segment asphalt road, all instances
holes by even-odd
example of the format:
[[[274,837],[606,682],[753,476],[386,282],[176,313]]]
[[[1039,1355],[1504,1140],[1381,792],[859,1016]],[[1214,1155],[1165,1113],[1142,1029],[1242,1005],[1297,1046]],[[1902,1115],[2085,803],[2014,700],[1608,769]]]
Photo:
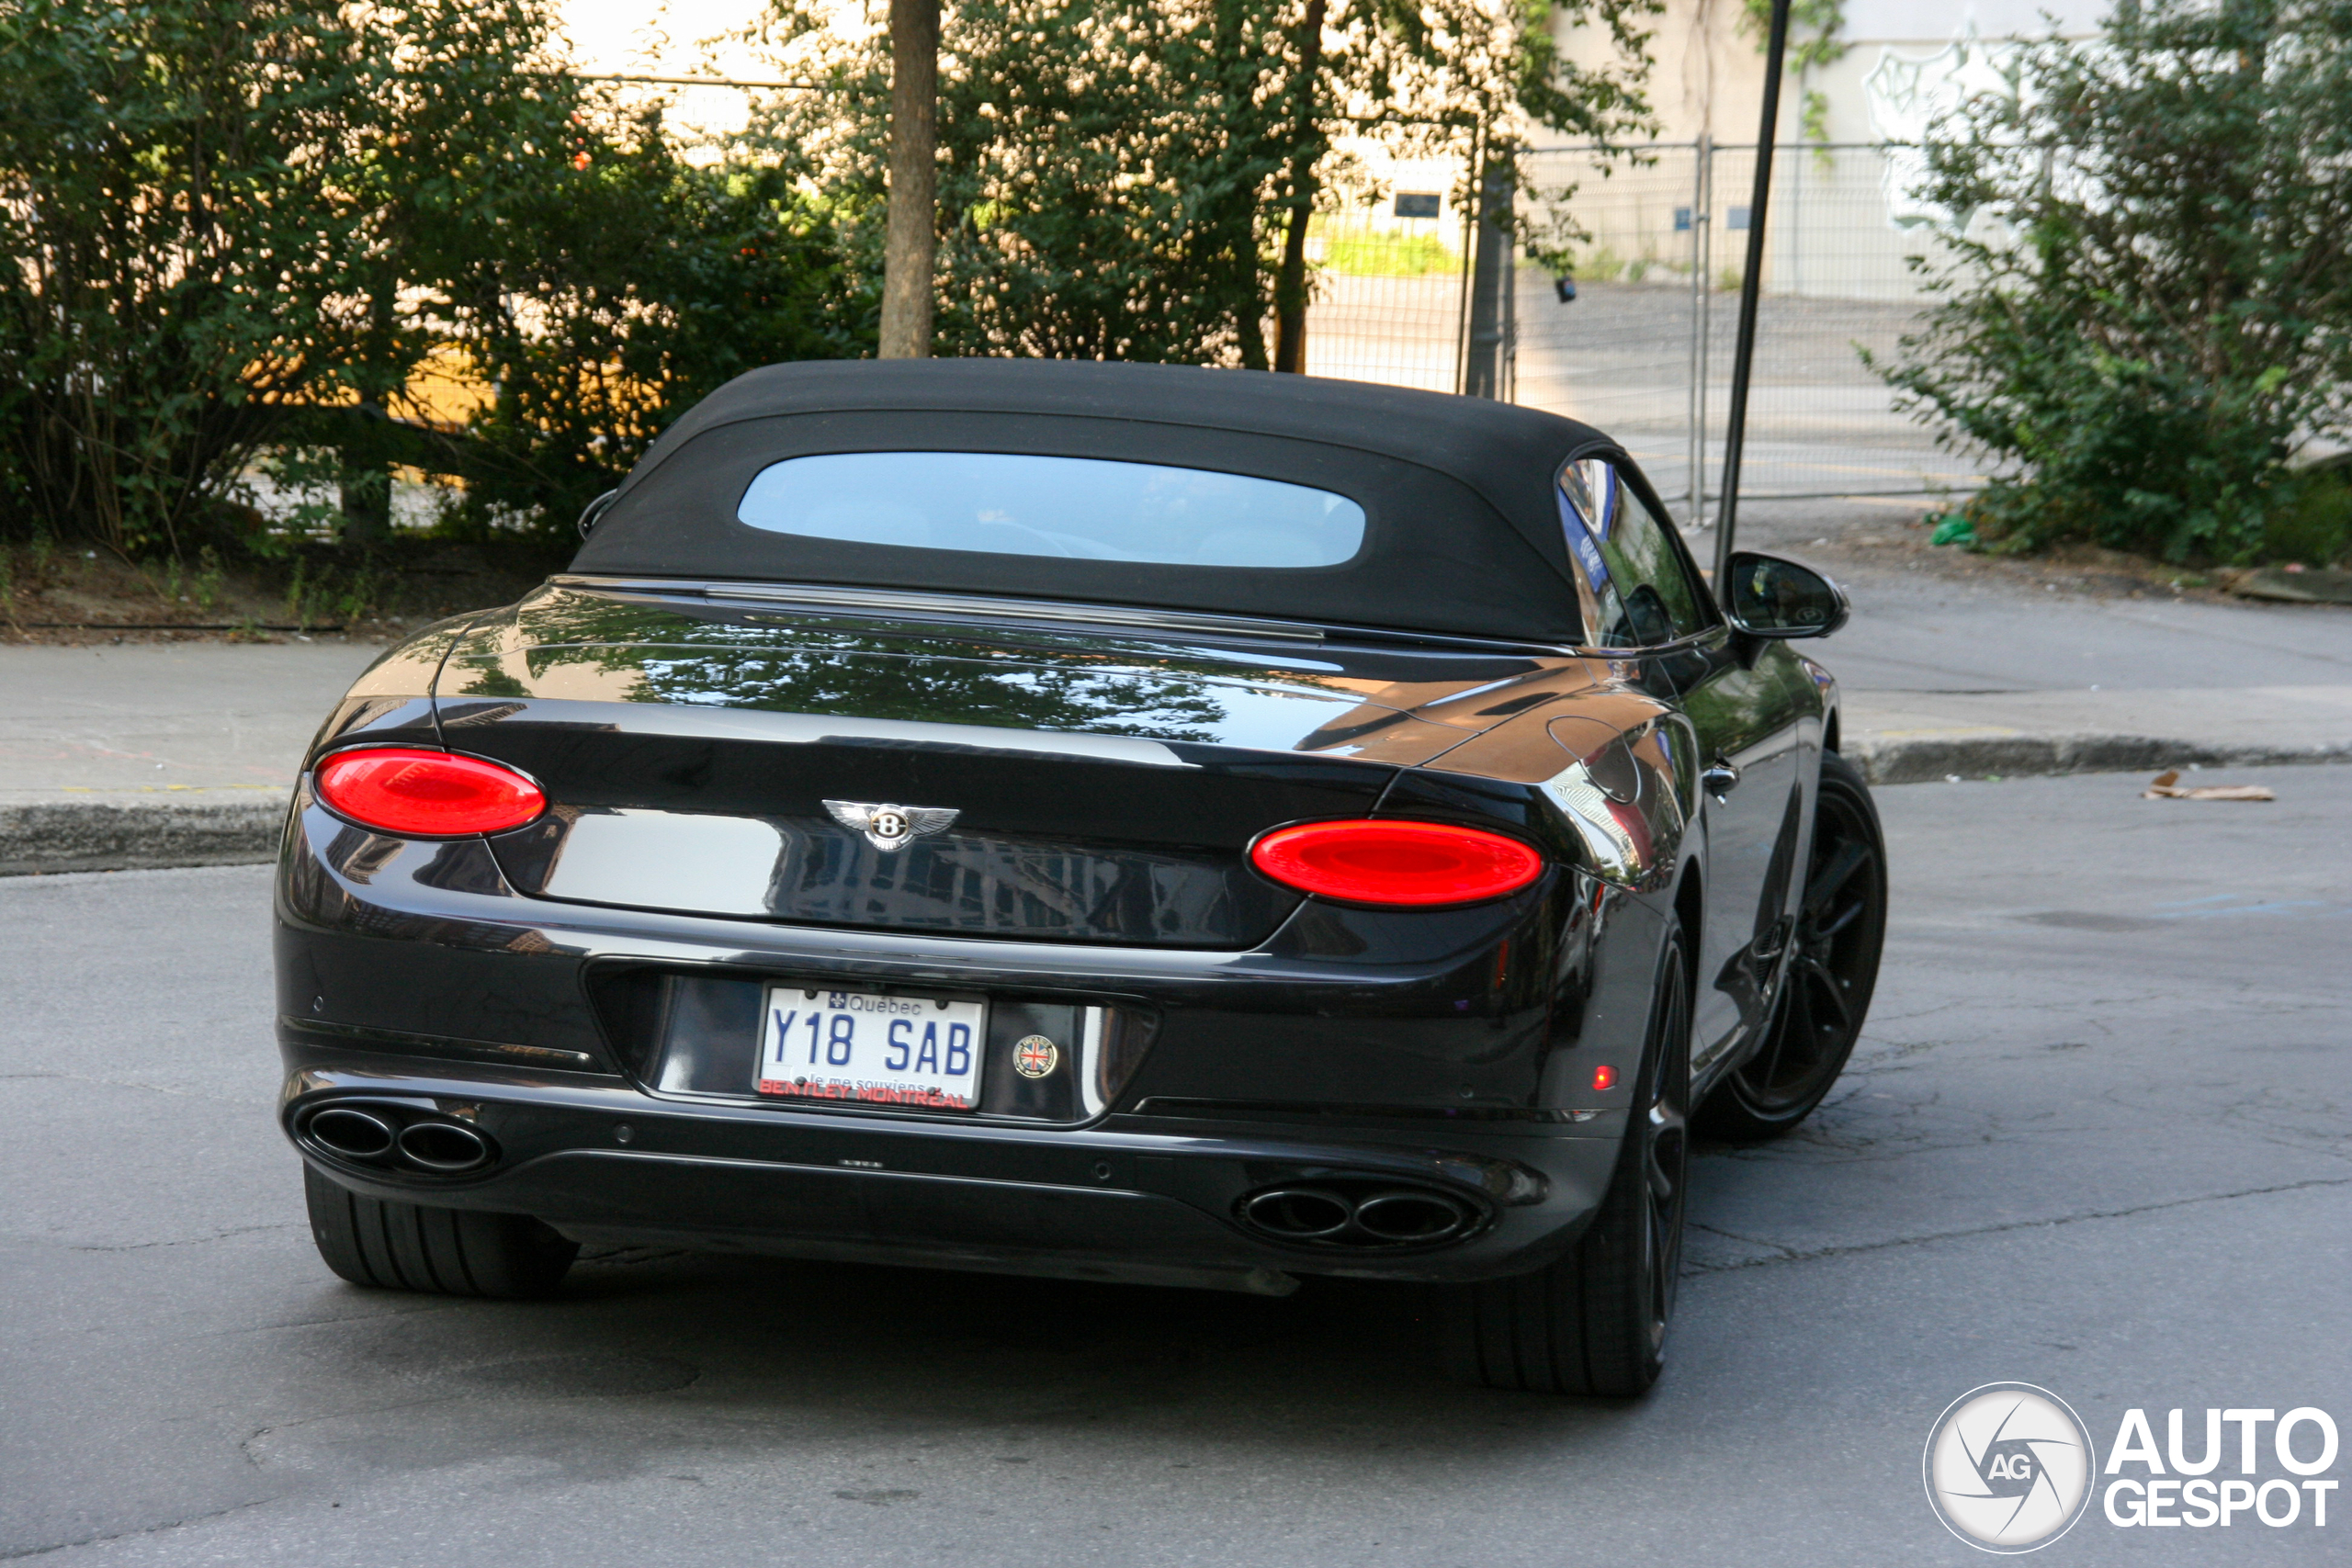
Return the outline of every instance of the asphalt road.
[[[2352,931],[2352,767],[2273,770],[2275,806],[2143,801],[2115,775],[1884,790],[1898,891],[1886,977],[1858,1062],[1810,1130],[1776,1148],[1707,1153],[1670,1370],[1650,1399],[1628,1405],[1453,1389],[1419,1361],[1408,1297],[1364,1288],[1312,1287],[1286,1301],[826,1266],[621,1255],[581,1266],[560,1303],[503,1306],[355,1291],[311,1256],[293,1157],[272,1128],[264,870],[255,867],[0,881],[0,1553],[56,1564],[204,1563],[526,1568],[561,1563],[1439,1565],[1973,1563],[1923,1500],[1920,1448],[1938,1412],[1977,1383],[2025,1380],[2070,1401],[2104,1454],[2127,1407],[2186,1409],[2319,1406],[2352,1425],[2352,1164],[2346,1139],[2346,936]],[[2338,1492],[2326,1526],[2117,1529],[2094,1510],[2038,1562],[2340,1563],[2352,1503]],[[2258,1479],[2285,1477],[2264,1441]]]

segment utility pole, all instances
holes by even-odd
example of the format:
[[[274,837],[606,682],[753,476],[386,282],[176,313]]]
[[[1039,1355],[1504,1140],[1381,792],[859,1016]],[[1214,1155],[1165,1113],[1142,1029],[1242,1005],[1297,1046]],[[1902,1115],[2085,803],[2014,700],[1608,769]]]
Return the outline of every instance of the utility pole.
[[[1715,579],[1719,595],[1725,593],[1733,548],[1762,267],[1766,258],[1765,233],[1781,78],[1783,73],[1792,0],[1772,0],[1766,76],[1750,207],[1726,434],[1726,445],[1715,557]]]
[[[927,358],[932,352],[936,240],[935,159],[938,49],[940,33],[940,0],[890,0],[892,95],[884,286],[878,355],[882,358]]]

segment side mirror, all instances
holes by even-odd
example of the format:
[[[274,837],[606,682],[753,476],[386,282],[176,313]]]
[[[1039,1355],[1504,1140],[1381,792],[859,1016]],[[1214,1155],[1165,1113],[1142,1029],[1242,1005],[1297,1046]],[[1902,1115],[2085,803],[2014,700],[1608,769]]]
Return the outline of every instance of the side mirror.
[[[1555,279],[1555,295],[1558,302],[1562,304],[1572,302],[1577,299],[1577,286],[1572,276],[1562,276]]]
[[[1840,628],[1849,616],[1849,603],[1844,592],[1834,581],[1804,566],[1768,555],[1735,551],[1729,560],[1728,591],[1722,601],[1725,613],[1736,630],[1757,637],[1781,639],[1825,637]]]

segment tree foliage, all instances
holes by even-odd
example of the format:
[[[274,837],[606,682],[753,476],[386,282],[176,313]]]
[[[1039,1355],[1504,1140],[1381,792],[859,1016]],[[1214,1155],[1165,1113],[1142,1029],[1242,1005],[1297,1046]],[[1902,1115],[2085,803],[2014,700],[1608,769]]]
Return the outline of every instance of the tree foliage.
[[[1784,69],[1802,79],[1812,70],[1838,62],[1851,51],[1851,43],[1840,37],[1845,26],[1844,0],[1792,0]],[[1799,130],[1805,140],[1817,143],[1827,141],[1828,98],[1820,89],[1804,88],[1799,109]],[[1768,53],[1773,0],[1744,0],[1741,27],[1755,41],[1759,53]]]
[[[1268,365],[1265,323],[1276,302],[1283,238],[1328,196],[1345,166],[1342,134],[1370,134],[1402,152],[1470,152],[1482,127],[1505,134],[1529,121],[1581,136],[1607,139],[1639,123],[1642,44],[1634,27],[1653,0],[960,0],[944,12],[939,130],[942,297],[936,351]],[[785,104],[770,130],[779,144],[811,150],[865,256],[878,256],[887,138],[887,39],[842,30],[839,8],[782,0],[768,36],[792,67],[831,88]],[[1597,22],[1611,31],[1619,52],[1602,66],[1569,62],[1554,42],[1554,19]]]
[[[865,280],[843,265],[831,223],[787,161],[725,158],[698,165],[665,136],[659,113],[583,100],[526,129],[510,118],[487,122],[416,201],[419,312],[470,382],[489,391],[448,451],[447,468],[465,481],[462,522],[475,531],[525,519],[562,537],[589,500],[617,484],[654,439],[691,406],[730,378],[766,363],[872,353],[876,303]]]
[[[1947,438],[2005,459],[2010,473],[1973,502],[1981,528],[2015,548],[2073,536],[2175,559],[2242,560],[2281,550],[2276,533],[2328,508],[2289,464],[2301,444],[2346,436],[2352,377],[2352,0],[2150,0],[2120,6],[2095,46],[2040,43],[2022,51],[2017,96],[1978,99],[1932,133],[1924,194],[1953,215],[1949,266],[1932,282],[1942,300],[1883,372],[1922,417],[1942,423]]]
[[[565,74],[551,50],[552,0],[9,0],[0,6],[0,67],[15,94],[0,126],[0,532],[82,536],[130,558],[241,542],[254,514],[231,502],[265,457],[285,476],[340,480],[345,541],[389,529],[389,467],[408,462],[463,481],[458,532],[560,535],[688,404],[762,362],[872,352],[880,265],[888,69],[880,38],[833,30],[850,13],[832,6],[779,12],[774,37],[824,88],[772,104],[748,139],[684,146],[643,97]],[[941,351],[1266,366],[1269,314],[1300,320],[1306,218],[1348,177],[1347,135],[1373,135],[1400,152],[1476,152],[1538,126],[1604,140],[1640,123],[1640,0],[965,0],[948,10],[941,118]],[[1557,21],[1597,23],[1619,50],[1605,64],[1574,64],[1554,44]]]
[[[410,40],[428,58],[444,54],[447,40],[427,29],[372,32],[309,0],[260,0],[236,10],[191,0],[134,0],[117,8],[61,0],[21,0],[0,12],[0,76],[11,85],[10,111],[0,118],[0,429],[13,502],[121,549],[181,544],[221,481],[268,434],[275,411],[302,399],[356,396],[357,362],[369,357],[390,369],[420,346],[387,336],[367,302],[390,293],[383,154],[391,131],[382,107],[396,88],[396,44]]]
[[[109,7],[68,0],[17,0],[0,10],[0,71],[13,90],[0,144],[0,527],[82,536],[130,556],[224,541],[238,511],[221,504],[265,447],[326,443],[377,480],[394,455],[461,475],[476,513],[567,526],[580,502],[623,474],[658,428],[728,375],[770,359],[855,352],[862,339],[854,289],[845,295],[826,226],[777,160],[699,165],[664,138],[657,114],[626,112],[609,90],[563,75],[547,49],[553,20],[545,0],[404,0],[396,6],[351,6],[334,0],[131,0]],[[487,392],[464,430],[418,441],[424,381],[454,377]]]

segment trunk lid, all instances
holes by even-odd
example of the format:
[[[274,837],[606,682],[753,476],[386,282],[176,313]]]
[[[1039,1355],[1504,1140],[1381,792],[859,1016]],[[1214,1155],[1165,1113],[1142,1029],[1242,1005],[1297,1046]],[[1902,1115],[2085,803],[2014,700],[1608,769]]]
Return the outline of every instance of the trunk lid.
[[[1216,948],[1246,948],[1270,933],[1298,898],[1248,868],[1246,845],[1283,821],[1370,813],[1396,768],[1425,762],[1511,714],[1588,684],[1576,659],[1201,643],[1161,635],[758,609],[685,591],[557,584],[474,625],[449,655],[435,688],[444,743],[523,769],[556,805],[538,824],[491,840],[502,870],[518,893],[551,899],[783,922],[1016,939]],[[876,807],[954,813],[932,830],[897,834],[862,816]]]

